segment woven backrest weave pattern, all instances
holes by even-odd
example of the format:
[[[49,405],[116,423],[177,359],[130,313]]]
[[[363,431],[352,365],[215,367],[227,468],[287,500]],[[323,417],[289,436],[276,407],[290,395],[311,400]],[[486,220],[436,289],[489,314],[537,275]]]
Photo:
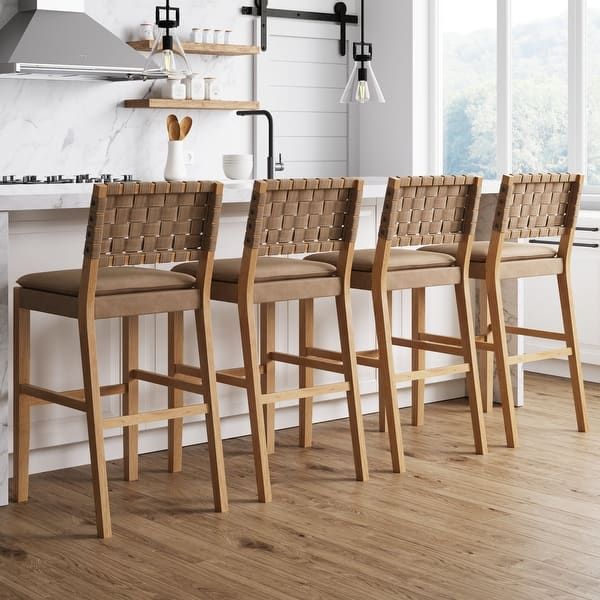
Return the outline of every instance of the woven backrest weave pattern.
[[[481,178],[465,176],[432,176],[426,177],[413,176],[390,178],[388,184],[379,233],[381,238],[391,241],[393,246],[412,246],[428,244],[451,243],[459,242],[474,232],[477,216]]]
[[[100,267],[180,262],[198,260],[201,250],[215,250],[222,197],[222,184],[210,181],[192,181],[188,182],[141,182],[113,183],[106,185],[95,185],[92,200],[85,247],[85,254],[100,261]]]
[[[494,229],[505,233],[505,239],[513,239],[537,237],[561,236],[567,227],[573,227],[580,194],[580,175],[566,173],[535,173],[505,176],[502,183],[494,225]]]
[[[358,223],[360,203],[362,196],[362,181],[357,179],[342,178],[338,179],[299,179],[256,181],[247,226],[245,241],[246,246],[258,250],[259,256],[310,253],[326,251],[341,250],[345,244],[355,240]]]

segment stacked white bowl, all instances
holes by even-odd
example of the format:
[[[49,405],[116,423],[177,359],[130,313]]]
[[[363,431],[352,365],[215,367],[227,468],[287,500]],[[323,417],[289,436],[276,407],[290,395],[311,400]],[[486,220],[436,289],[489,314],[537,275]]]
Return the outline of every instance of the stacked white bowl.
[[[238,180],[245,180],[251,178],[253,167],[253,154],[231,154],[229,155],[223,155],[223,169],[225,174],[229,179]]]

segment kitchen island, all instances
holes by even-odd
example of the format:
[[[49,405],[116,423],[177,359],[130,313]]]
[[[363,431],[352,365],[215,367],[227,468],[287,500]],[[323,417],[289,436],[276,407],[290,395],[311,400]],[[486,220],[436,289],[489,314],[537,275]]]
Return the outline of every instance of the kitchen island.
[[[83,243],[92,188],[91,184],[0,185],[0,506],[8,502],[9,452],[10,444],[9,425],[11,346],[10,336],[11,304],[10,292],[16,279],[24,273],[81,266]],[[87,435],[84,415],[55,405],[35,407],[32,412],[31,473],[87,463]],[[76,324],[60,317],[32,315],[32,381],[57,389],[73,389],[81,386]],[[217,258],[240,256],[252,182],[226,183]],[[216,303],[213,311],[217,369],[242,365],[235,307]],[[383,178],[366,178],[357,247],[375,247],[386,182]],[[140,357],[143,368],[160,369],[166,366],[166,319],[161,315],[142,318]],[[105,383],[115,383],[120,377],[120,324],[118,319],[98,322],[98,336],[101,380]],[[219,385],[223,438],[236,437],[249,434],[246,400],[242,390]],[[431,332],[454,335],[457,326],[451,288],[438,288],[428,293],[428,327]],[[357,348],[363,349],[376,347],[372,309],[368,293],[356,291],[352,295]],[[335,348],[338,342],[335,327],[334,306],[324,299],[317,301],[315,314],[317,343]],[[277,345],[292,350],[297,344],[297,304],[279,303]],[[429,381],[426,390],[427,403],[465,395],[464,377],[451,376]],[[499,184],[490,181],[484,187],[478,232],[478,239],[488,239]],[[374,369],[360,367],[359,374],[364,413],[377,412],[377,375]],[[166,423],[145,425],[140,428],[140,453],[166,448]],[[315,402],[314,420],[321,421],[347,417],[345,399],[334,395]],[[394,307],[394,328],[400,336],[410,331],[410,293],[395,294]],[[163,407],[166,399],[156,388],[141,384],[142,411]],[[184,444],[200,443],[206,440],[203,420],[191,418],[184,428]],[[507,284],[504,307],[514,323],[520,313],[518,284]],[[286,403],[277,410],[277,429],[297,426],[298,417],[294,403]],[[106,435],[106,453],[109,460],[121,457],[121,430],[107,430]],[[296,370],[285,365],[278,369],[277,384],[280,389],[295,386]],[[196,353],[191,315],[187,315],[186,360],[194,363]],[[120,413],[119,397],[105,398],[104,417]],[[453,357],[428,355],[428,364],[435,366],[452,363]],[[399,387],[399,404],[404,407],[411,401],[407,383]],[[519,405],[522,400],[522,379],[520,370],[515,380],[515,397]],[[403,349],[396,349],[398,361],[408,362],[409,353]],[[332,374],[315,374],[316,384],[328,382]],[[61,342],[57,348],[49,341],[59,338]],[[471,427],[465,411],[465,428]]]

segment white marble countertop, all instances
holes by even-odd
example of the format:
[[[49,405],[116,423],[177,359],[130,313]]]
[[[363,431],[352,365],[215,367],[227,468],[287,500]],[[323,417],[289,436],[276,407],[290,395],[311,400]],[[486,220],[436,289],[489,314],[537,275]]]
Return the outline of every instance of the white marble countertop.
[[[33,184],[28,185],[0,185],[0,212],[15,212],[22,211],[85,208],[89,207],[93,184]],[[252,179],[247,181],[224,181],[224,203],[244,203],[249,202],[253,183]],[[387,180],[383,177],[364,177],[365,184],[364,193],[364,198],[384,198]],[[499,185],[497,181],[485,181],[483,189],[484,193],[497,193]]]

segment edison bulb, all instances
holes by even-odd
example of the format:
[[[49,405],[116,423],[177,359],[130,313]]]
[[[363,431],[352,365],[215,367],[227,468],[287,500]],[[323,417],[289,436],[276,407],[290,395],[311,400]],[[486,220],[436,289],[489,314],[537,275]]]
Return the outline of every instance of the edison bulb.
[[[370,99],[370,92],[368,82],[364,80],[359,80],[357,86],[355,99],[357,102],[362,104],[368,102]]]
[[[173,51],[169,49],[162,51],[162,70],[166,73],[171,73],[175,72],[175,57]]]

